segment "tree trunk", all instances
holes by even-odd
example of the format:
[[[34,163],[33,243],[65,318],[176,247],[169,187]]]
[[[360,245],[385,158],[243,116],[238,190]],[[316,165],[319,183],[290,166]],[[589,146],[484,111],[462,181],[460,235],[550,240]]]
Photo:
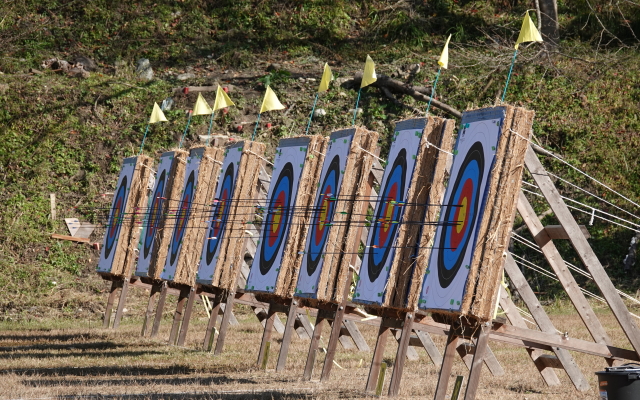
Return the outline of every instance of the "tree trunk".
[[[557,0],[538,0],[537,2],[539,6],[539,14],[541,18],[541,34],[547,47],[554,47],[558,44],[559,38],[559,28],[558,17]]]

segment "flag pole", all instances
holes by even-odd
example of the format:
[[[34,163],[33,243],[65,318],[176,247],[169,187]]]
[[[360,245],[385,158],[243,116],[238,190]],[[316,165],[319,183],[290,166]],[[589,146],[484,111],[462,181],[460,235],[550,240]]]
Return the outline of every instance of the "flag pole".
[[[432,92],[430,97],[426,111],[425,116],[429,116],[428,115],[433,98],[435,97],[437,84],[438,82],[442,67],[441,66],[438,70],[433,86]]]
[[[252,133],[252,138],[251,140],[253,141],[255,137],[259,123],[260,119],[261,113],[259,113],[258,116],[254,130],[253,135]]]
[[[188,113],[188,120],[183,134],[180,141],[179,145],[179,149],[181,148],[183,141],[186,135],[187,134],[191,119],[192,114],[192,110],[189,110]]]
[[[312,119],[315,109],[319,97],[319,93],[316,93],[315,99],[313,105],[310,115],[306,130],[305,135],[307,135],[309,130]]]
[[[150,125],[150,123],[147,124],[147,125],[144,133],[142,142],[140,148],[139,155],[143,154],[142,153],[143,148],[145,141]]]
[[[209,126],[207,134],[207,140],[206,145],[208,148],[209,144],[210,138],[211,133],[212,125],[214,118],[215,111],[212,111],[211,115],[210,120]]]
[[[515,63],[518,51],[517,48],[514,52],[511,65],[509,71],[505,87],[503,93],[501,101],[501,103],[504,102],[504,101],[509,84],[512,73],[513,68]]]
[[[355,126],[355,123],[357,115],[359,101],[361,93],[362,88],[360,88],[358,92],[358,94],[355,106],[353,118],[353,122],[352,125]]]

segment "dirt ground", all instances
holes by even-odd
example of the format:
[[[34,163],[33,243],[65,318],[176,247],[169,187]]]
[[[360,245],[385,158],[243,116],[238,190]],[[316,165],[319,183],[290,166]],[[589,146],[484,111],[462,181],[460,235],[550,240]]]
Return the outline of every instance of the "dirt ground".
[[[294,334],[286,369],[282,374],[274,371],[282,335],[274,333],[267,370],[263,371],[256,366],[262,328],[250,309],[240,305],[234,309],[240,324],[230,327],[223,356],[216,357],[201,350],[207,318],[202,305],[197,303],[185,347],[178,347],[166,345],[169,334],[172,305],[168,306],[159,335],[154,339],[140,337],[142,323],[139,311],[143,306],[144,290],[129,299],[130,306],[119,330],[102,329],[102,322],[97,316],[81,320],[42,321],[0,326],[0,399],[83,398],[162,399],[166,398],[203,399],[238,399],[242,398],[283,399],[315,398],[322,399],[349,398],[366,398],[364,391],[372,353],[338,348],[336,362],[329,382],[319,383],[319,377],[324,355],[318,355],[312,382],[302,381],[302,375],[309,343]],[[505,371],[505,376],[495,377],[484,367],[477,399],[592,399],[597,397],[595,371],[603,370],[607,363],[601,358],[575,353],[574,357],[592,387],[587,393],[575,391],[565,372],[556,370],[562,383],[560,387],[546,387],[524,349],[494,343],[490,346]],[[432,398],[435,389],[439,367],[433,364],[423,349],[419,348],[420,361],[407,361],[399,398]],[[576,312],[567,311],[550,315],[557,329],[577,338],[590,339]],[[597,313],[617,346],[629,347],[613,316],[603,309]],[[370,347],[374,347],[377,328],[358,324]],[[392,367],[397,346],[391,339],[386,347],[385,362]],[[467,375],[467,368],[457,356],[452,375]],[[432,336],[440,351],[444,351],[444,336]],[[385,393],[388,389],[391,367],[386,374]],[[326,330],[322,340],[323,347],[328,342],[328,334]]]

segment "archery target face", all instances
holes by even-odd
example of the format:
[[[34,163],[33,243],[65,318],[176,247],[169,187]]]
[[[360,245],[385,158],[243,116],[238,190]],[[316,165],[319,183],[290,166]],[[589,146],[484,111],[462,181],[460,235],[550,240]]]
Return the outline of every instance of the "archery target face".
[[[460,309],[477,241],[477,233],[483,217],[491,169],[494,163],[504,113],[495,110],[491,113],[481,110],[464,114],[455,149],[451,174],[440,213],[439,224],[436,232],[418,307],[425,309],[438,309],[456,311]]]
[[[205,148],[197,148],[190,151],[190,154],[187,160],[187,167],[185,173],[185,179],[180,201],[177,210],[169,210],[167,218],[172,221],[174,226],[165,265],[162,273],[161,278],[165,280],[173,280],[176,271],[177,263],[182,245],[182,240],[186,231],[188,222],[190,216],[198,180],[199,170],[200,163],[204,154]]]
[[[329,232],[331,228],[329,224],[333,221],[336,203],[335,198],[339,196],[347,159],[355,130],[350,129],[343,131],[335,132],[331,135],[328,149],[326,153],[319,181],[319,185],[314,206],[309,233],[306,241],[305,250],[296,289],[296,296],[307,297],[316,297],[318,283],[324,260],[325,247]]]
[[[138,248],[139,254],[135,275],[138,276],[148,276],[148,272],[153,251],[158,228],[163,217],[163,206],[165,203],[165,190],[168,184],[169,175],[174,161],[174,152],[166,152],[161,156],[156,175],[155,183],[152,194],[149,199],[148,205],[143,222],[143,228]]]
[[[352,301],[368,304],[382,304],[391,266],[396,252],[396,241],[404,208],[402,204],[406,199],[412,177],[416,159],[419,152],[420,144],[425,122],[422,118],[422,124],[408,129],[398,130],[404,128],[400,123],[396,128],[395,137],[390,149],[389,156],[385,170],[367,240],[367,246],[364,253],[358,281]]]
[[[257,251],[250,270],[246,288],[253,291],[270,292],[274,291],[287,239],[290,224],[295,208],[297,191],[306,156],[309,140],[308,138],[281,139],[276,156],[266,206],[263,210],[263,223]]]
[[[236,185],[239,166],[243,148],[243,142],[238,142],[226,150],[225,157],[223,162],[214,197],[211,201],[212,205],[212,209],[207,222],[207,231],[204,242],[199,266],[196,278],[197,283],[211,284],[217,263],[220,250],[220,243],[226,232],[234,189]],[[233,234],[233,232],[229,232],[226,234]]]
[[[99,262],[96,270],[99,272],[111,272],[114,255],[118,244],[122,224],[128,218],[125,213],[131,186],[131,182],[134,174],[137,161],[137,157],[125,158],[116,187],[104,239],[103,245]]]

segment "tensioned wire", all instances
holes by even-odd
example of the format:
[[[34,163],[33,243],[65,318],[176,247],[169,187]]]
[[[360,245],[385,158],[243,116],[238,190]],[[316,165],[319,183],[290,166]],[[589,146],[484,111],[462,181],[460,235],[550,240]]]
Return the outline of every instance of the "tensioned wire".
[[[541,254],[544,254],[538,245],[517,234],[512,232],[513,239]],[[565,260],[563,260],[565,264],[569,269],[574,271],[591,280],[593,280],[592,276],[589,272],[582,269],[572,264]],[[616,288],[616,292],[621,296],[639,305],[640,305],[640,301],[631,296]]]

